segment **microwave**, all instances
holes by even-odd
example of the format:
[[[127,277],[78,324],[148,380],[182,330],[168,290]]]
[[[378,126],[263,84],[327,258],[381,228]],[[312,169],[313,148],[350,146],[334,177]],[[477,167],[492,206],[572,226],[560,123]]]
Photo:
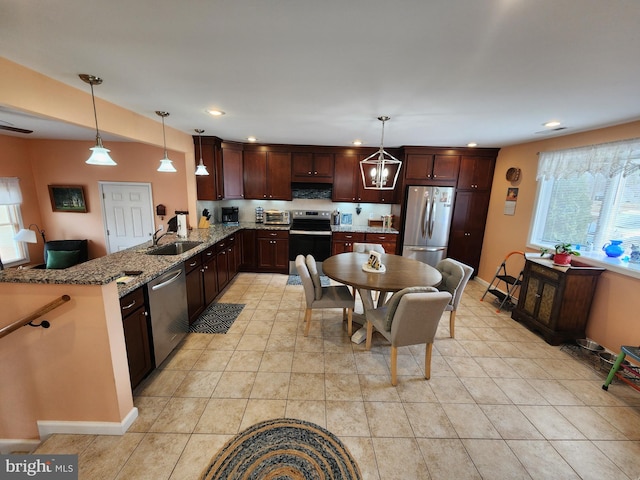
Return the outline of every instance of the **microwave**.
[[[269,225],[286,225],[290,224],[290,211],[270,210],[264,210],[264,224]]]

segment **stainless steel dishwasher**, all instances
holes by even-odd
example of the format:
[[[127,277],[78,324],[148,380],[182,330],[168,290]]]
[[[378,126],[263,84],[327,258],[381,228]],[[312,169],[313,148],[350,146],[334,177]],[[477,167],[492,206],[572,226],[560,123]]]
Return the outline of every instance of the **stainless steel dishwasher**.
[[[186,293],[186,278],[183,264],[159,276],[147,284],[155,363],[157,368],[177,345],[186,334],[188,330],[188,319]]]

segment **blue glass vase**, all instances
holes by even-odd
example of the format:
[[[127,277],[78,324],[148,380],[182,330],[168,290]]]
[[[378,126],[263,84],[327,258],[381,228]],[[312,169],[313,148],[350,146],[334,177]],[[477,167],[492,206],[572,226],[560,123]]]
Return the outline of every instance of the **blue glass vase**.
[[[602,248],[603,251],[605,251],[606,255],[613,258],[621,256],[624,252],[624,248],[621,246],[622,240],[610,240],[610,242],[606,243]]]

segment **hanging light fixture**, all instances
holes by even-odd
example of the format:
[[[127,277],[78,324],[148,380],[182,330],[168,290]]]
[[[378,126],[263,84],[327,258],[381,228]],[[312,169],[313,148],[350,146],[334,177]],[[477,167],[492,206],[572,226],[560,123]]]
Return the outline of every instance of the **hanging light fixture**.
[[[377,118],[382,122],[382,129],[381,142],[379,150],[360,162],[360,167],[364,189],[385,190],[394,190],[402,164],[403,163],[384,150],[383,144],[384,138],[384,123],[391,118],[387,116],[381,116]]]
[[[109,150],[103,146],[101,137],[99,133],[93,86],[102,84],[102,79],[93,75],[85,74],[79,74],[79,76],[83,81],[91,86],[91,91],[96,129],[96,146],[91,148],[92,154],[86,161],[86,163],[91,165],[114,166],[118,164],[109,156]]]
[[[195,129],[195,132],[198,133],[199,146],[200,152],[200,158],[199,163],[195,172],[195,175],[200,176],[208,176],[209,174],[205,165],[204,164],[202,156],[202,153],[201,134],[205,131],[201,129]]]
[[[168,112],[160,111],[156,111],[155,113],[162,118],[163,134],[164,158],[160,160],[160,165],[157,170],[159,172],[177,172],[172,162],[168,157],[166,145],[166,138],[165,131],[164,118],[170,114]]]

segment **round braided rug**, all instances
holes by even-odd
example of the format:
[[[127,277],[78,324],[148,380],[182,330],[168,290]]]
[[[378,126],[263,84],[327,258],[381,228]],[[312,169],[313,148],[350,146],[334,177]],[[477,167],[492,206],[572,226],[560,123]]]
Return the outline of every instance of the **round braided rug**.
[[[327,430],[315,424],[300,420],[283,418],[269,420],[253,425],[229,441],[213,458],[209,466],[203,475],[201,480],[247,480],[251,479],[270,480],[360,480],[361,476],[358,466],[347,449],[337,437]]]

